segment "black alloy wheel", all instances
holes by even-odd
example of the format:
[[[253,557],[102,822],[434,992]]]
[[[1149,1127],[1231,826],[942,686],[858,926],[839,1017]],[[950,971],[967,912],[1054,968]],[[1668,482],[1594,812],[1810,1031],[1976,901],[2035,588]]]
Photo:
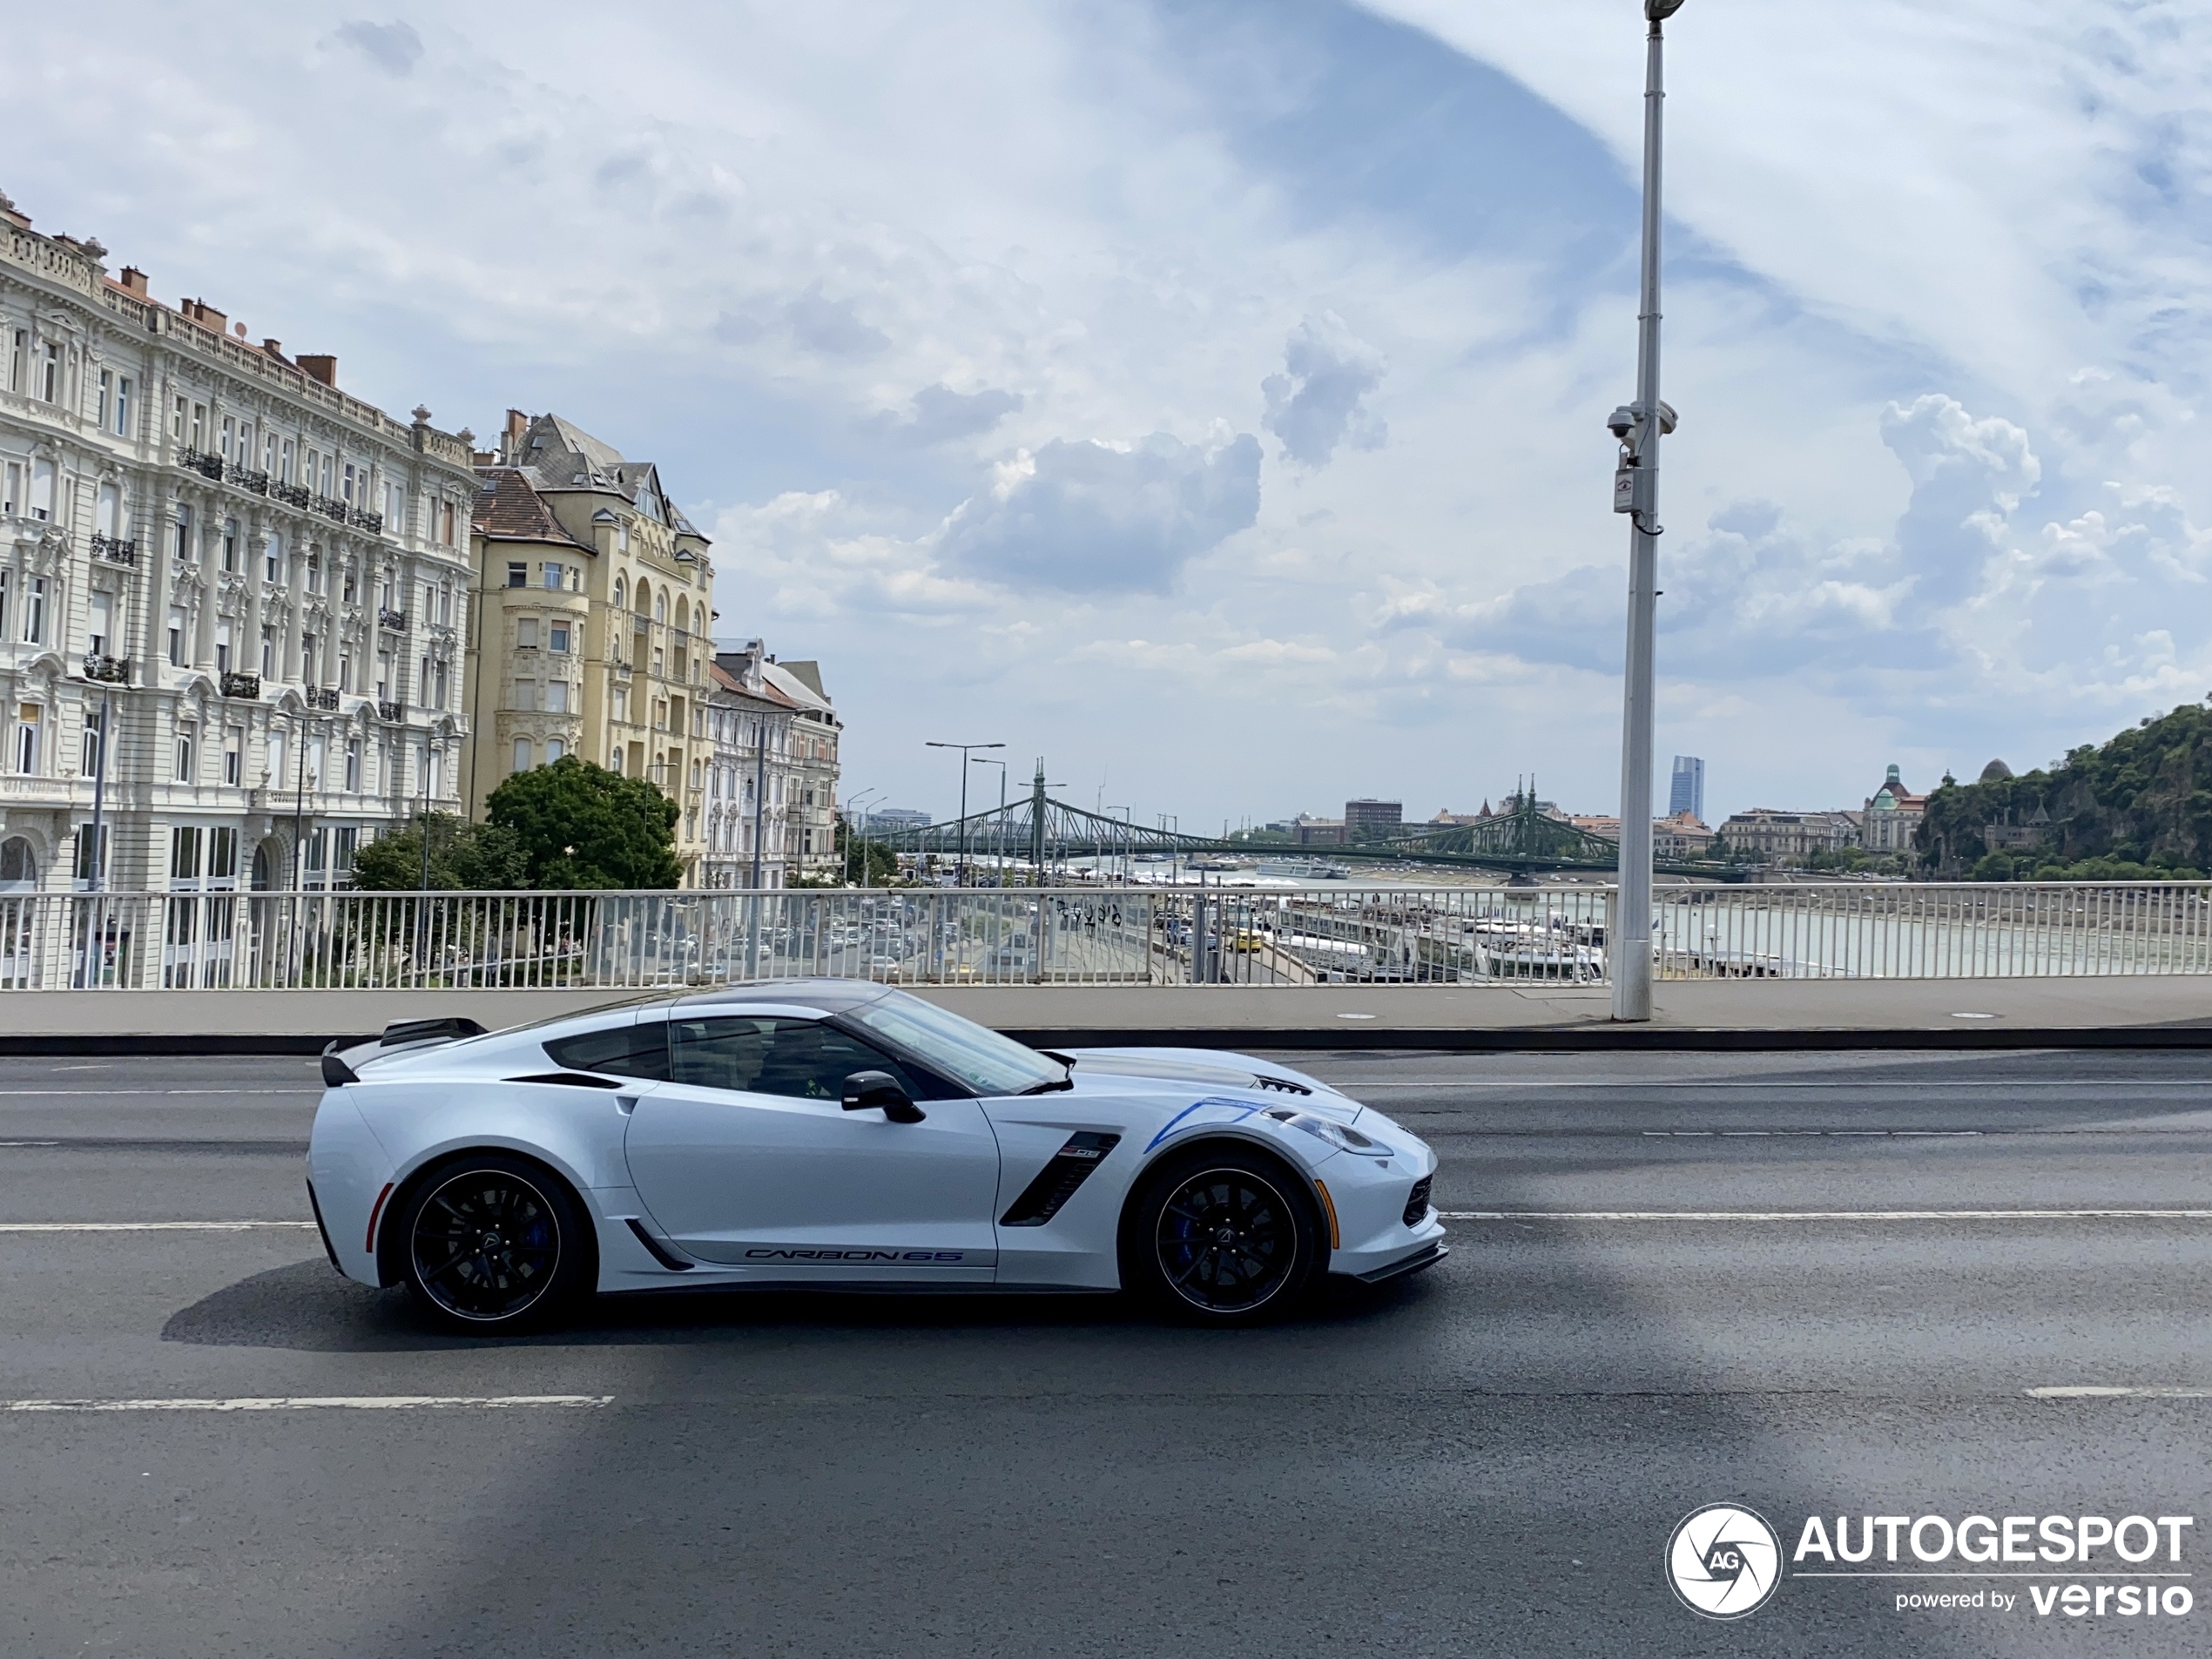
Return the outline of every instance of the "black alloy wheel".
[[[1251,1323],[1295,1304],[1314,1275],[1318,1242],[1318,1218],[1288,1173],[1263,1155],[1214,1147],[1175,1160],[1151,1183],[1141,1215],[1137,1268],[1157,1299],[1177,1311],[1210,1323]]]
[[[425,1181],[406,1218],[406,1278],[410,1290],[431,1316],[449,1327],[478,1332],[518,1329],[537,1321],[566,1300],[578,1276],[582,1229],[575,1206],[559,1184],[519,1158],[482,1154],[458,1162]]]

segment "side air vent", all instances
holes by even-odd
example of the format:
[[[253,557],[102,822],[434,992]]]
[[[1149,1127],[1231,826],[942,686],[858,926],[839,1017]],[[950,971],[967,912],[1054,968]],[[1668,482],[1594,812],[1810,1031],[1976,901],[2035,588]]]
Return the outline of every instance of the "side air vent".
[[[1403,1215],[1403,1223],[1408,1227],[1418,1227],[1426,1220],[1430,1206],[1430,1199],[1433,1177],[1426,1175],[1415,1183],[1411,1190]]]
[[[643,1246],[663,1267],[674,1271],[691,1271],[696,1264],[677,1257],[647,1231],[637,1218],[627,1219],[627,1225]]]
[[[1258,1089],[1291,1094],[1302,1096],[1311,1096],[1312,1091],[1309,1087],[1290,1080],[1264,1075],[1255,1075],[1252,1086]]]
[[[1076,1132],[1029,1184],[1000,1220],[1003,1226],[1042,1226],[1050,1220],[1119,1142],[1118,1134],[1088,1132]]]
[[[619,1089],[626,1085],[620,1080],[571,1071],[557,1071],[519,1076],[505,1080],[513,1082],[563,1085],[607,1089]]]

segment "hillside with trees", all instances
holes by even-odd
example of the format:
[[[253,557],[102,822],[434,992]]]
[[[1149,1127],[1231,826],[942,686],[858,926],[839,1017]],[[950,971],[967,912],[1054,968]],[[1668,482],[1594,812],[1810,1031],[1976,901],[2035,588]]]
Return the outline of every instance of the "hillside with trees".
[[[2057,766],[2012,776],[1995,764],[1972,785],[1946,782],[1932,793],[1914,846],[1922,874],[1986,880],[2087,880],[2188,879],[2212,867],[2212,710],[2191,704],[2122,732],[2103,745],[2076,747]]]

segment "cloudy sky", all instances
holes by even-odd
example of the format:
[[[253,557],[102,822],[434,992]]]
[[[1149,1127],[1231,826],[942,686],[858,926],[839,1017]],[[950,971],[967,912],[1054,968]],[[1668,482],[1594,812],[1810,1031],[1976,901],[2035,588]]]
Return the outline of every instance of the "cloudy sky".
[[[1123,0],[1123,3],[541,3],[529,9],[116,2],[91,31],[69,8],[29,8],[10,24],[12,131],[1,184],[43,228],[98,235],[168,300],[199,295],[293,349],[335,352],[348,390],[486,434],[508,406],[559,413],[647,459],[715,541],[721,634],[819,660],[847,724],[846,786],[945,811],[958,774],[924,739],[1003,740],[1018,780],[1040,754],[1064,797],[1204,826],[1399,795],[1415,817],[1497,798],[1523,772],[1578,810],[1616,803],[1626,530],[1610,512],[1608,410],[1631,393],[1641,40],[1635,0]],[[1667,395],[1683,418],[1665,454],[1659,751],[1709,759],[1709,810],[1856,804],[1895,760],[1915,786],[2000,755],[2020,769],[2212,689],[2212,423],[2200,419],[2212,354],[2212,13],[2179,0],[1868,0],[1846,10],[1760,0],[1691,0],[1670,30]]]

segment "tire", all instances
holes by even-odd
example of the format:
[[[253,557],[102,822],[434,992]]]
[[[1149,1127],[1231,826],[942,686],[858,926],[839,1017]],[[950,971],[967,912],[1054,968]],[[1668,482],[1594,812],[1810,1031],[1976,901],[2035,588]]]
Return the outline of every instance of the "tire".
[[[1301,1179],[1266,1153],[1217,1143],[1171,1156],[1147,1177],[1128,1216],[1122,1243],[1123,1284],[1168,1313],[1197,1323],[1223,1325],[1258,1324],[1289,1312],[1305,1298],[1317,1277],[1323,1249],[1320,1217]]]
[[[432,1323],[449,1331],[477,1335],[501,1334],[542,1327],[571,1307],[585,1285],[590,1251],[583,1211],[564,1184],[535,1162],[509,1154],[489,1152],[462,1156],[438,1166],[415,1184],[396,1223],[403,1278],[417,1306]]]

